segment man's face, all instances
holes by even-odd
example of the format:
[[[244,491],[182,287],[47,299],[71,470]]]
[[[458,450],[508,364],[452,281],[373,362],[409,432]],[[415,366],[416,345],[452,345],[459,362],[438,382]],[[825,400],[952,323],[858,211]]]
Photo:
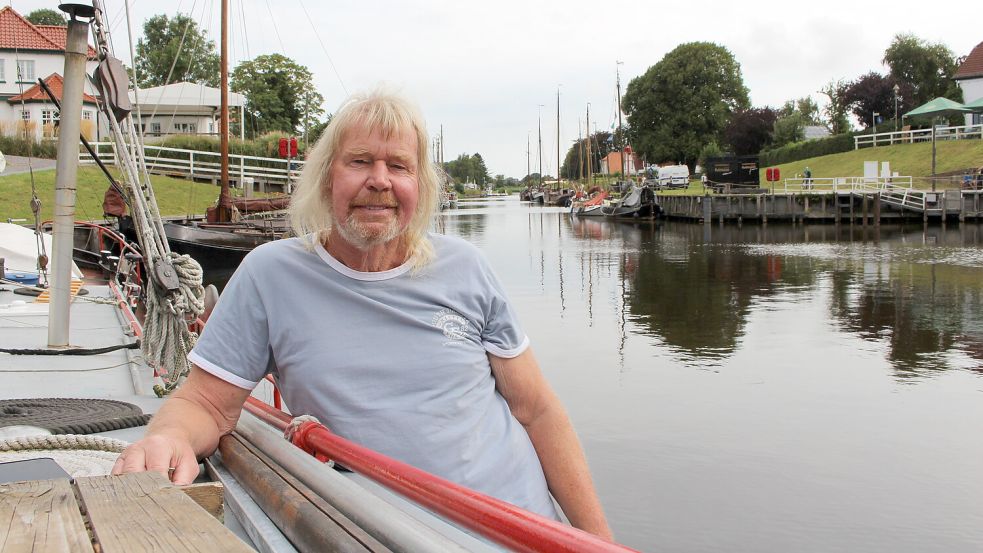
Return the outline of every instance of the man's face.
[[[342,239],[359,250],[366,250],[389,242],[401,235],[416,211],[419,193],[417,174],[418,143],[414,133],[406,133],[387,138],[379,131],[355,127],[346,134],[330,168],[331,197],[335,228]]]

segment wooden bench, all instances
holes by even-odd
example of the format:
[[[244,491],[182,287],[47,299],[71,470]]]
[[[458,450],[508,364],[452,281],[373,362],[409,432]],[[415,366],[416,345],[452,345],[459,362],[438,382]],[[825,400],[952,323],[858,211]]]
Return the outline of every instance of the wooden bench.
[[[88,552],[121,553],[151,551],[214,552],[248,552],[252,550],[190,496],[198,494],[194,486],[182,489],[174,486],[161,474],[146,472],[117,476],[81,477],[72,482],[66,479],[28,481],[0,485],[0,527],[6,526],[5,533],[0,531],[0,553],[41,552]],[[215,502],[214,494],[206,493],[206,501]]]

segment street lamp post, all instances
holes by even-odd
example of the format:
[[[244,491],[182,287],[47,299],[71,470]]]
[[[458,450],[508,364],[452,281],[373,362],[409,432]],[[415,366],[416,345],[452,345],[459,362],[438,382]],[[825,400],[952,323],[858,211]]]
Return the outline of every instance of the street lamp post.
[[[873,145],[875,148],[877,144],[876,131],[877,118],[880,114],[875,111],[876,112],[872,112],[872,123],[871,130]]]
[[[895,112],[894,116],[895,124],[895,132],[899,131],[898,124],[898,116],[899,94],[899,86],[896,82],[893,87],[894,96]]]

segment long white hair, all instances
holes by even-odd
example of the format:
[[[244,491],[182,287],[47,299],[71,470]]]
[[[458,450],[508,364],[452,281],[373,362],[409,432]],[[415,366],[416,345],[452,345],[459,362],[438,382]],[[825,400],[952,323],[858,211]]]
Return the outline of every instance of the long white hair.
[[[427,234],[440,203],[441,181],[429,155],[429,136],[421,113],[410,101],[394,93],[378,89],[371,92],[352,95],[343,103],[318,141],[309,152],[297,186],[292,196],[289,208],[289,218],[294,235],[306,240],[306,245],[311,249],[328,236],[335,222],[332,216],[330,170],[337,152],[348,134],[356,128],[378,130],[386,139],[413,132],[417,139],[417,165],[418,197],[417,208],[402,236],[408,250],[408,257],[414,269],[420,269],[433,260],[435,254]]]

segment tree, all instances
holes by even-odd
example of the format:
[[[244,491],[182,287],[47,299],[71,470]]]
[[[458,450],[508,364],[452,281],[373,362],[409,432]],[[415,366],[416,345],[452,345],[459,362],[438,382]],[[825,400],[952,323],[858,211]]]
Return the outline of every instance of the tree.
[[[848,85],[843,79],[835,81],[831,81],[822,89],[819,92],[827,97],[828,101],[827,105],[822,109],[824,122],[827,127],[833,135],[845,133],[851,131],[851,126],[847,118],[847,114],[849,106],[846,100],[846,92]]]
[[[788,115],[779,117],[774,123],[774,128],[772,138],[772,146],[776,148],[792,143],[799,142],[804,140],[805,134],[806,118],[798,111],[794,111]]]
[[[592,174],[600,173],[600,160],[614,149],[615,135],[606,131],[598,131],[589,137],[576,141],[567,152],[561,167],[561,177],[569,179],[586,178],[587,174],[587,166],[585,162],[587,151],[587,143],[590,139],[591,157],[590,161]]]
[[[912,91],[912,105],[917,106],[941,96],[957,101],[962,101],[962,91],[952,78],[958,68],[958,62],[952,51],[942,43],[929,43],[910,33],[896,35],[884,55],[883,62],[890,67],[890,74],[897,82],[910,84]]]
[[[257,133],[263,133],[273,131],[298,132],[315,127],[324,111],[322,107],[323,97],[317,92],[309,69],[280,54],[260,55],[254,59],[240,63],[231,73],[231,86],[233,91],[246,95],[247,128]]]
[[[159,86],[170,83],[184,81],[203,83],[209,86],[218,86],[220,77],[219,67],[221,59],[216,52],[215,43],[207,38],[194,20],[184,14],[178,14],[172,18],[165,15],[154,15],[143,24],[144,36],[139,39],[136,46],[136,62],[135,67],[140,85],[146,87]]]
[[[481,186],[491,181],[483,159],[480,154],[476,153],[474,155],[460,154],[456,159],[449,162],[445,162],[444,167],[447,174],[455,181],[459,183],[468,182],[473,182]]]
[[[894,117],[895,101],[894,85],[898,85],[899,91],[898,110],[900,115],[914,107],[912,86],[908,83],[898,83],[893,76],[885,77],[875,72],[869,72],[849,84],[845,91],[845,99],[851,111],[865,127],[869,127],[872,122],[872,114],[876,112],[887,118]]]
[[[712,140],[720,141],[722,132],[733,113],[749,107],[748,91],[743,82],[740,66],[729,51],[722,46],[705,42],[693,42],[678,46],[644,74],[630,82],[622,101],[631,130],[631,142],[642,157],[652,161],[681,160],[693,167],[703,146]]]
[[[736,155],[750,155],[757,154],[771,142],[775,124],[778,117],[777,112],[769,107],[762,108],[752,108],[735,112],[722,133],[725,141]]]
[[[43,25],[66,26],[67,22],[65,16],[60,12],[55,10],[44,8],[31,11],[25,18],[33,24],[36,25]]]
[[[777,117],[784,117],[796,112],[800,114],[807,125],[821,125],[820,111],[819,107],[809,95],[798,99],[786,101],[782,108],[777,113]]]

